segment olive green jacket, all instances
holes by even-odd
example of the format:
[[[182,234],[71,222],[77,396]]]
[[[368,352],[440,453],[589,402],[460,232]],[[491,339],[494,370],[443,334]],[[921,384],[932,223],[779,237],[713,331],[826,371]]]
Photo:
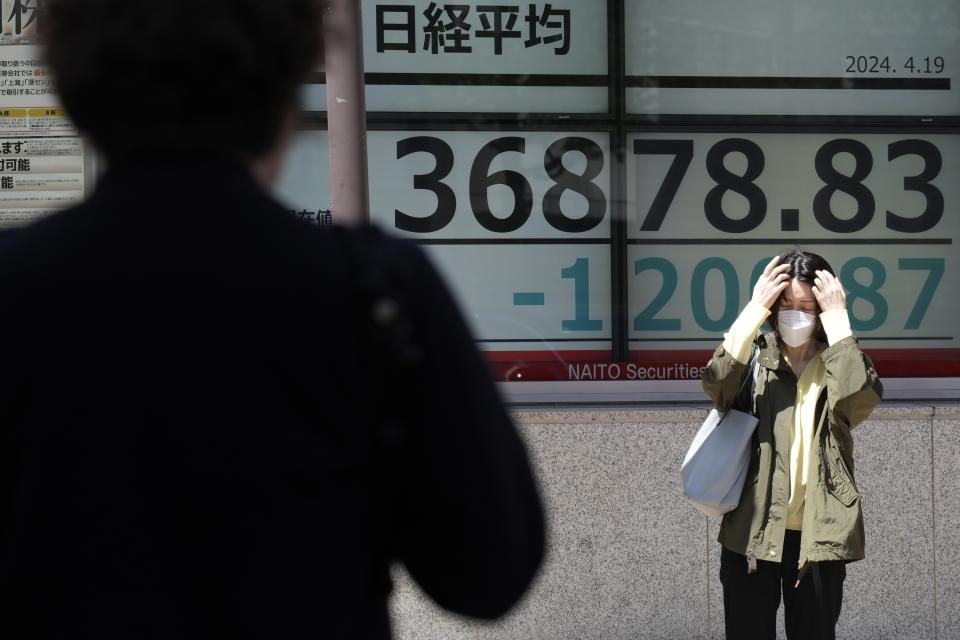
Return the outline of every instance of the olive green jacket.
[[[750,367],[737,361],[721,345],[709,362],[703,376],[703,387],[719,410],[733,406],[753,413],[758,419],[749,469],[739,506],[724,516],[718,540],[726,548],[746,556],[753,567],[756,559],[779,562],[784,539],[790,484],[787,468],[789,461],[789,441],[797,389],[797,377],[783,355],[775,332],[757,336],[759,366],[754,393],[751,399],[749,382],[744,385],[739,397],[735,397]],[[816,424],[810,456],[800,548],[800,567],[805,571],[805,563],[833,560],[856,560],[864,558],[864,534],[860,500],[854,477],[852,429],[866,418],[882,398],[882,386],[870,360],[860,349],[855,338],[850,336],[824,349],[819,355],[825,363],[826,380],[816,404]]]

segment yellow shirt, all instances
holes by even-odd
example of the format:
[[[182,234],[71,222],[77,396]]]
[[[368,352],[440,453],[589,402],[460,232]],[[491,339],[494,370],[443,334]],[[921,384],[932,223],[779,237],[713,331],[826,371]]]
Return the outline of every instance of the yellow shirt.
[[[815,421],[816,400],[826,383],[826,369],[818,352],[809,362],[797,381],[797,393],[789,442],[790,459],[789,464],[790,490],[786,528],[800,530],[802,526],[804,504]],[[769,309],[751,301],[744,309],[729,331],[724,336],[724,349],[743,365],[748,363],[752,353],[754,337],[770,313]],[[828,342],[831,346],[852,334],[846,309],[839,309],[820,313],[820,319],[828,338]]]
[[[790,457],[789,461],[790,487],[786,529],[802,530],[805,493],[809,468],[809,459],[815,426],[815,409],[818,397],[825,384],[826,372],[824,364],[818,353],[824,348],[821,342],[821,347],[811,359],[798,379],[793,421],[789,444]],[[784,353],[785,359],[789,360]]]

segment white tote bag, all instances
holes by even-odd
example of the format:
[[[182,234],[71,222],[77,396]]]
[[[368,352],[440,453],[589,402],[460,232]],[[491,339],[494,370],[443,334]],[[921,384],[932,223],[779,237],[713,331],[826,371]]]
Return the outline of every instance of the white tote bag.
[[[695,507],[708,516],[720,516],[736,508],[740,500],[750,461],[750,443],[758,421],[755,416],[731,408],[722,414],[714,408],[699,429],[686,455],[681,468],[681,479],[684,494]],[[752,361],[752,375],[746,376],[738,392],[738,396],[747,378],[752,378],[752,389],[760,366],[756,350]]]

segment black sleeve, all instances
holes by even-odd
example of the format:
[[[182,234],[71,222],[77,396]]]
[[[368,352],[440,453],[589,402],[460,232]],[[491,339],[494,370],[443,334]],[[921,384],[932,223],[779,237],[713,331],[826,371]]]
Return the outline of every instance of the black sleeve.
[[[449,292],[424,254],[413,245],[399,244],[399,262],[404,268],[405,291],[399,293],[401,309],[411,317],[412,338],[421,356],[409,380],[397,381],[400,392],[413,395],[409,420],[410,441],[405,448],[395,514],[400,527],[395,553],[419,585],[440,605],[458,613],[486,618],[501,616],[523,595],[541,563],[544,546],[544,524],[542,507],[524,446]]]

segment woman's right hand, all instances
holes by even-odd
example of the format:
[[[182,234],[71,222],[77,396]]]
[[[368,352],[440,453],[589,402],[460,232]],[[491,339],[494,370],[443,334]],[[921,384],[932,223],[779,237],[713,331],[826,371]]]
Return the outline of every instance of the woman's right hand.
[[[791,277],[787,272],[790,268],[789,264],[778,265],[779,256],[775,256],[765,267],[753,290],[752,302],[759,304],[769,310],[780,295],[790,284]]]

